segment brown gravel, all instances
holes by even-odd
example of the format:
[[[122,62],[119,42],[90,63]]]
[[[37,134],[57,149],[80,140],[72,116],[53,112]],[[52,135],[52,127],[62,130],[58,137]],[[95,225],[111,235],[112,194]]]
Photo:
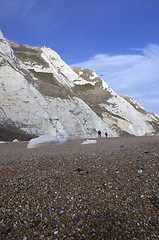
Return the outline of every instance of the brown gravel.
[[[97,139],[97,144],[81,145],[84,139],[76,140],[69,140],[65,145],[55,146],[50,146],[33,149],[27,149],[28,142],[8,142],[4,144],[0,144],[0,177],[1,175],[0,192],[0,239],[16,239],[20,240],[41,239],[78,239],[89,240],[98,239],[102,240],[112,239],[117,240],[130,239],[134,240],[138,239],[147,240],[158,239],[159,229],[159,136],[154,137],[106,138]]]

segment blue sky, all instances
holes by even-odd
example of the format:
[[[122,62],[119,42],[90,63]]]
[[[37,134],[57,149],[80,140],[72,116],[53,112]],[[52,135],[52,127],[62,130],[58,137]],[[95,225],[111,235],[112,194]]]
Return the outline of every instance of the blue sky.
[[[5,37],[20,44],[27,44],[33,46],[46,46],[51,48],[57,52],[67,64],[74,66],[79,66],[92,69],[115,91],[120,94],[127,95],[133,98],[149,111],[159,114],[159,13],[159,0],[26,0],[0,0],[0,27]]]

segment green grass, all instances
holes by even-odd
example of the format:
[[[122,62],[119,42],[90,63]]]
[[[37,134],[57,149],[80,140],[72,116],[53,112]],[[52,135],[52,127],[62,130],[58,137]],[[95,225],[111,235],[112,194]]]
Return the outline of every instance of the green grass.
[[[33,48],[28,46],[22,45],[17,44],[19,45],[17,46],[12,46],[12,43],[11,45],[12,47],[15,52],[21,52],[32,53],[36,54],[40,51],[39,50],[38,48]]]
[[[33,62],[35,62],[41,65],[48,66],[48,65],[43,59],[40,55],[41,54],[37,55],[39,54],[33,54],[29,52],[21,52],[17,51],[19,52],[15,52],[16,57],[20,59],[25,61],[26,60]]]
[[[54,81],[54,78],[52,73],[38,72],[37,72],[32,69],[29,70],[34,74],[35,77],[41,80],[45,81],[50,82],[50,83]]]
[[[86,90],[90,89],[94,89],[95,86],[89,83],[82,85],[76,85],[76,88],[81,89],[85,89]]]
[[[42,53],[40,46],[39,48],[37,47],[28,47],[30,46],[16,44],[16,46],[14,43],[10,42],[12,48],[14,52],[15,56],[23,61],[28,61],[30,60],[31,62],[35,62],[44,66],[44,67],[48,67],[48,65],[45,61],[41,56],[41,51]]]

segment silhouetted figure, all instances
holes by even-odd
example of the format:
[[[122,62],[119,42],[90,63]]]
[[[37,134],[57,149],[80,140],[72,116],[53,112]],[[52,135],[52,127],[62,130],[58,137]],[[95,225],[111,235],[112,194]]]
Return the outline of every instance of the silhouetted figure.
[[[101,137],[101,131],[99,129],[98,133],[98,137]]]
[[[106,131],[105,133],[106,139],[108,136],[107,132]]]

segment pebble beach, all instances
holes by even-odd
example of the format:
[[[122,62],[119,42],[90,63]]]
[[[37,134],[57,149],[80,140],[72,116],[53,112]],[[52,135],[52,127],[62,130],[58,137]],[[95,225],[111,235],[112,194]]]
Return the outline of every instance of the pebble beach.
[[[8,142],[0,144],[0,240],[7,239],[11,240],[50,239],[61,240],[65,239],[98,240],[155,240],[159,239],[159,136],[148,137],[98,138],[96,143],[86,144],[80,144],[87,139],[78,139],[68,140],[65,144],[61,145],[44,146],[39,148],[27,149],[28,142]]]

